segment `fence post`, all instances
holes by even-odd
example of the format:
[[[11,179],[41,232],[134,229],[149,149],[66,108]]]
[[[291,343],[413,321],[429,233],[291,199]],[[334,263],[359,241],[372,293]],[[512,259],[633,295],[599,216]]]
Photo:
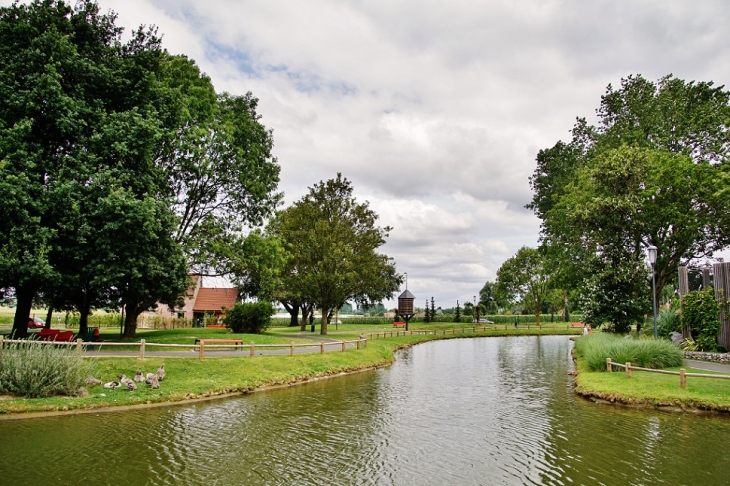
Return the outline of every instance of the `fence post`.
[[[81,339],[77,339],[76,342],[76,351],[77,355],[81,355],[82,349],[82,344],[83,340]]]
[[[686,387],[686,371],[683,367],[681,370],[680,368],[680,387],[683,389],[687,388]]]
[[[626,376],[627,378],[631,378],[631,364],[630,362],[626,362]]]
[[[294,343],[292,340],[290,343],[290,356],[294,356],[294,347],[295,349]]]
[[[356,344],[356,349],[359,350],[360,348],[360,343],[362,338],[361,336],[357,339]]]
[[[607,358],[606,361],[607,367],[607,371],[608,373],[612,373],[612,362],[611,358]]]
[[[141,339],[140,342],[140,359],[144,359],[145,355],[145,339]]]
[[[255,355],[255,344],[252,340],[250,343],[250,357],[254,357]]]
[[[346,343],[343,339],[342,344],[342,351],[345,352],[346,350]]]
[[[2,350],[4,345],[3,339],[4,341],[4,336],[2,335],[0,335],[0,354],[2,354]]]
[[[202,360],[204,359],[204,341],[202,340],[198,342],[200,343],[199,350],[199,359]]]
[[[324,354],[325,352],[325,344],[324,342],[320,342],[320,354]]]

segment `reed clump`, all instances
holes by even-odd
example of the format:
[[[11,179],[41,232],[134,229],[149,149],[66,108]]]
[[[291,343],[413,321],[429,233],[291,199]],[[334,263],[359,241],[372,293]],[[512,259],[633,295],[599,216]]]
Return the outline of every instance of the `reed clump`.
[[[44,345],[36,341],[31,340],[27,342],[5,344],[0,351],[0,393],[15,395],[30,398],[42,398],[58,395],[76,396],[85,390],[84,384],[87,377],[93,372],[94,363],[75,354],[73,350],[67,347],[60,347]]]
[[[606,358],[611,358],[613,362],[622,364],[628,362],[635,366],[656,369],[681,366],[684,358],[683,353],[679,347],[670,341],[661,339],[657,340],[626,338],[605,333],[596,332],[576,339],[575,344],[575,352],[581,356],[590,371],[606,371]]]

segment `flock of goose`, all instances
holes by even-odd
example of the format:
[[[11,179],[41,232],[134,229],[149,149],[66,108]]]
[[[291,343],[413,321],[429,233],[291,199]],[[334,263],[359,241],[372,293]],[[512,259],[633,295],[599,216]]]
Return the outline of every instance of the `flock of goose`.
[[[159,389],[159,383],[164,379],[166,374],[163,363],[155,373],[148,373],[145,375],[140,371],[137,372],[133,379],[128,378],[123,374],[120,376],[118,381],[113,381],[105,383],[91,376],[86,381],[87,384],[96,385],[102,385],[106,389],[116,389],[126,387],[129,391],[133,391],[137,390],[137,383],[141,383],[143,382],[149,385],[154,389]]]

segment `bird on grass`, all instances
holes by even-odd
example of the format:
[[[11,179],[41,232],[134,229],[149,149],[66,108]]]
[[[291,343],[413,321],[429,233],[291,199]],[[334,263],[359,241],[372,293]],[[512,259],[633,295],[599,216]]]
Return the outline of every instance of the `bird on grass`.
[[[134,383],[133,380],[130,379],[125,376],[127,375],[122,374],[119,378],[119,382],[123,384],[124,385],[128,385],[128,383]]]
[[[136,382],[143,382],[145,381],[145,377],[143,375],[141,371],[137,371],[137,372],[134,378],[132,379]]]
[[[149,383],[153,389],[158,389],[159,387],[159,383],[158,379],[156,375],[153,375],[151,378]]]
[[[135,382],[131,380],[128,380],[126,383],[127,388],[129,391],[133,391],[137,390],[137,386]]]
[[[119,382],[117,381],[113,381],[111,382],[106,383],[102,386],[106,389],[116,389],[121,387],[123,385]]]
[[[152,373],[148,373],[146,377],[146,383],[150,385],[154,389],[158,389],[159,387],[159,381],[157,375]]]
[[[156,373],[158,380],[158,381],[162,381],[165,377],[166,373],[164,367],[164,362],[158,369],[156,372]]]
[[[88,384],[93,385],[102,385],[103,383],[101,380],[97,379],[92,376],[90,376],[84,381]]]

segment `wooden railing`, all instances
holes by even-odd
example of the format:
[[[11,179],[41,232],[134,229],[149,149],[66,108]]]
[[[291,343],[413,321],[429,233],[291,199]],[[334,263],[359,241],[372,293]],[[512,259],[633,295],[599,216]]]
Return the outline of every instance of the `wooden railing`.
[[[126,347],[138,348],[138,351],[134,351],[135,355],[144,360],[148,348],[171,348],[175,350],[185,350],[198,351],[198,358],[202,360],[205,356],[205,351],[224,350],[241,350],[248,349],[248,357],[254,357],[257,351],[288,349],[290,356],[294,356],[296,348],[319,348],[319,352],[323,354],[327,351],[337,350],[346,351],[348,344],[358,350],[367,346],[367,339],[366,335],[360,335],[357,339],[314,343],[264,344],[257,344],[252,341],[249,345],[235,344],[206,344],[204,341],[198,344],[175,344],[149,343],[142,339],[138,342],[88,342],[78,339],[74,342],[69,342],[14,340],[4,339],[0,335],[0,349],[6,344],[26,344],[30,342],[41,345],[70,346],[75,346],[78,354],[85,356],[94,356],[89,354],[83,355],[82,351],[95,346],[99,352],[103,348]]]
[[[516,328],[511,324],[490,324],[488,325],[444,329],[418,330],[401,330],[397,328],[393,329],[386,329],[381,332],[374,332],[368,333],[369,339],[381,339],[411,335],[449,335],[464,334],[469,332],[473,333],[491,331],[504,330]],[[526,326],[522,325],[522,329],[526,328],[531,329],[529,324]],[[531,327],[538,327],[534,325]]]
[[[685,369],[683,368],[678,371],[661,370],[632,366],[630,362],[626,362],[625,364],[613,363],[611,358],[607,358],[606,362],[607,366],[607,373],[613,373],[613,367],[624,368],[627,379],[632,377],[632,371],[640,371],[672,375],[676,375],[680,377],[680,387],[684,389],[687,385],[687,377],[695,377],[721,379],[730,379],[730,375],[695,373],[687,373]]]

